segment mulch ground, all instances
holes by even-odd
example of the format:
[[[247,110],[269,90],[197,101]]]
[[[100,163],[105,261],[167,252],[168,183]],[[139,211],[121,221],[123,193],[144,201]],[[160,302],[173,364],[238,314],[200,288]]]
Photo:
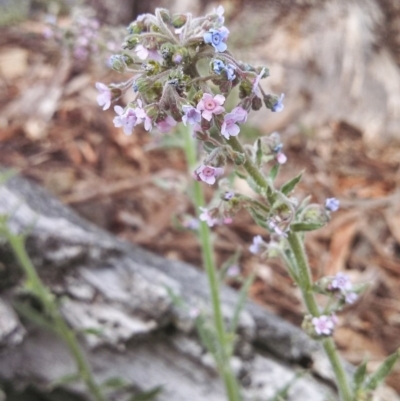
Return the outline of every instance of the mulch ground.
[[[1,29],[0,41],[0,164],[15,168],[23,175],[39,183],[83,216],[126,240],[169,258],[186,261],[201,266],[200,250],[195,236],[177,225],[181,215],[194,213],[184,190],[187,177],[184,155],[176,148],[160,148],[159,141],[138,129],[130,138],[112,124],[113,110],[103,112],[96,103],[97,93],[93,86],[96,81],[109,82],[122,79],[97,64],[72,61],[53,42],[42,38],[43,24],[31,21],[12,28]],[[367,354],[371,371],[385,356],[400,347],[400,210],[400,147],[395,145],[379,150],[369,148],[363,142],[362,133],[344,121],[331,121],[322,129],[315,130],[312,135],[293,128],[281,131],[288,162],[283,169],[282,180],[301,170],[306,171],[298,192],[300,198],[311,194],[314,201],[321,202],[331,195],[341,199],[342,208],[333,217],[329,225],[307,236],[307,247],[315,278],[344,271],[357,283],[370,283],[367,290],[356,303],[340,313],[340,327],[336,330],[335,339],[345,358],[354,363],[360,363]],[[255,270],[258,276],[250,291],[253,299],[297,325],[302,322],[302,307],[299,291],[295,288],[282,265],[276,260],[261,260],[247,251],[253,236],[264,233],[245,212],[239,214],[231,225],[216,228],[214,245],[220,264],[239,248],[242,252],[240,265],[243,275]],[[400,367],[388,381],[400,392]],[[230,284],[238,286],[234,279]]]

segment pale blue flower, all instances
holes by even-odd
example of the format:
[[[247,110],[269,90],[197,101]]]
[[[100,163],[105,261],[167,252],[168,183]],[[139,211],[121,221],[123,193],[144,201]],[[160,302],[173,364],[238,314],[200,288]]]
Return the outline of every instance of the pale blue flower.
[[[283,102],[284,96],[283,92],[279,98],[278,98],[276,102],[271,109],[274,112],[281,112],[284,108]]]
[[[222,27],[218,29],[211,29],[206,33],[205,33],[203,37],[206,44],[211,44],[217,52],[223,52],[227,49],[226,40],[229,34],[229,30],[225,27]]]
[[[340,203],[336,198],[327,198],[325,202],[325,208],[330,211],[333,212],[337,211],[339,209]]]

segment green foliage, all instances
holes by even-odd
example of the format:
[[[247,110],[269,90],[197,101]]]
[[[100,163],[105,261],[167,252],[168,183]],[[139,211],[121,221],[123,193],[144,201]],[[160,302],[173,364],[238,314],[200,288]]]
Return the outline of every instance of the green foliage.
[[[294,190],[297,185],[301,180],[303,172],[300,173],[300,174],[290,180],[281,187],[281,192],[286,195],[287,195],[292,191]]]
[[[163,386],[158,386],[149,390],[133,396],[130,399],[129,397],[129,401],[149,401],[153,400],[160,394],[163,389]]]
[[[365,389],[370,390],[375,390],[378,385],[388,376],[399,359],[400,357],[400,348],[396,352],[386,358],[374,373],[370,375],[365,386]]]

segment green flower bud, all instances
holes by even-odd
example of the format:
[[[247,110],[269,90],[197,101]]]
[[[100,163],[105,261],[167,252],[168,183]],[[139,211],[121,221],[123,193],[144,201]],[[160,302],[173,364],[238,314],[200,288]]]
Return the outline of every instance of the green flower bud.
[[[245,80],[242,80],[239,86],[239,97],[242,99],[251,95],[252,93],[252,85],[249,81]]]
[[[175,46],[170,43],[165,43],[161,46],[160,51],[160,52],[164,60],[169,61],[171,61],[172,55],[174,54],[175,50]]]
[[[145,29],[145,23],[144,25],[143,21],[133,21],[128,27],[127,29],[130,34],[138,34],[142,33]]]
[[[155,75],[156,75],[160,72],[161,68],[160,64],[157,61],[151,60],[146,63],[144,63],[143,62],[142,67],[146,72],[148,76]]]
[[[135,82],[135,87],[136,87],[138,92],[143,94],[144,93],[148,92],[153,86],[153,84],[151,80],[146,78],[146,77],[141,76],[143,77],[139,77]]]
[[[260,66],[255,69],[255,70],[258,76],[258,73],[259,75],[264,68],[264,72],[262,76],[261,75],[261,79],[263,79],[269,76],[270,76],[269,69],[267,67],[263,66]]]
[[[184,14],[177,14],[172,17],[172,26],[175,28],[180,28],[185,24],[187,20],[187,16]]]
[[[112,69],[117,72],[122,73],[126,71],[127,66],[122,55],[114,55],[110,57],[110,64]]]
[[[127,37],[126,36],[124,43],[122,44],[122,48],[131,50],[135,48],[139,43],[139,36],[135,34]]]
[[[178,47],[172,56],[172,62],[174,62],[176,64],[186,64],[187,60],[188,62],[189,54],[186,48],[182,47]]]
[[[153,103],[145,107],[146,114],[153,120],[155,120],[159,114],[160,113],[160,109],[158,104],[157,103]]]

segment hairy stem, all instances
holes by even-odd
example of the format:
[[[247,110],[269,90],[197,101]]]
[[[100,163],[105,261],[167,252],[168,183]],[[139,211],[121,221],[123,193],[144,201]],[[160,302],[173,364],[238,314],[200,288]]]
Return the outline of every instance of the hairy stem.
[[[238,384],[230,365],[230,359],[227,352],[228,346],[228,338],[224,322],[221,306],[219,282],[216,269],[210,230],[206,222],[201,221],[199,234],[202,252],[203,261],[207,275],[210,289],[214,323],[220,348],[222,366],[219,367],[223,378],[226,391],[229,401],[241,401]],[[196,166],[198,162],[196,152],[196,146],[191,134],[191,130],[187,129],[185,133],[185,152],[189,169],[193,170]],[[194,181],[193,186],[193,201],[197,214],[200,207],[204,207],[205,201],[202,187],[199,181]]]
[[[73,331],[67,324],[60,313],[56,305],[52,294],[42,282],[33,265],[26,251],[25,246],[24,237],[10,233],[8,230],[5,230],[6,237],[18,261],[26,275],[29,283],[33,291],[38,297],[51,318],[54,325],[55,330],[66,343],[74,359],[80,376],[87,386],[91,393],[97,401],[105,401],[105,398],[95,380],[75,335]]]
[[[297,234],[289,231],[288,238],[288,242],[296,263],[297,267],[296,275],[300,285],[304,302],[309,313],[314,316],[319,316],[320,312],[312,290],[312,283],[310,271],[304,247]],[[331,338],[329,338],[323,341],[324,349],[329,359],[335,375],[340,396],[342,401],[352,401],[352,396],[347,377],[335,346]],[[243,166],[247,172],[258,186],[262,188],[267,193],[270,188],[268,182],[264,176],[247,156]],[[241,153],[245,153],[242,145],[236,137],[231,137],[228,142],[234,150]]]

